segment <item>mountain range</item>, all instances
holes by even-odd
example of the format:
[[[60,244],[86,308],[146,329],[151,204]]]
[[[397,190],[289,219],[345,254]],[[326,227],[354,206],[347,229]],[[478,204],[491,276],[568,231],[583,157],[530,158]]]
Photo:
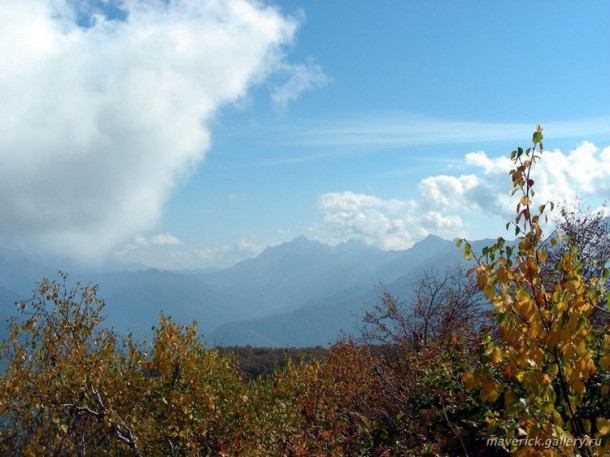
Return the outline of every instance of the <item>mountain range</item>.
[[[105,300],[105,324],[122,333],[132,332],[137,338],[148,338],[162,311],[182,323],[197,321],[206,341],[213,345],[245,345],[273,347],[326,345],[336,340],[341,333],[347,335],[358,334],[364,309],[376,301],[380,284],[397,296],[408,300],[414,282],[427,269],[443,270],[457,264],[465,265],[466,261],[453,242],[431,235],[407,250],[383,251],[356,241],[331,246],[302,237],[266,249],[257,257],[244,260],[226,269],[162,271],[134,264],[121,271],[92,272],[80,270],[71,263],[65,269],[71,282],[99,284],[99,296]],[[14,302],[31,297],[33,286],[43,277],[58,278],[58,259],[39,259],[14,251],[0,250],[0,319],[14,313]],[[472,243],[475,250],[487,245],[490,239]]]

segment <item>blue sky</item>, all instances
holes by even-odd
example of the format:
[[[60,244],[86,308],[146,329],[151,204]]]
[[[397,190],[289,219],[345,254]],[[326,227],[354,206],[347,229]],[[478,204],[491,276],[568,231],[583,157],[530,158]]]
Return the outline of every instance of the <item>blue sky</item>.
[[[108,258],[169,268],[187,268],[224,265],[259,252],[265,246],[303,235],[334,244],[354,238],[384,249],[404,249],[431,232],[447,238],[498,236],[511,209],[505,156],[518,145],[526,145],[537,122],[544,125],[549,156],[540,167],[541,198],[570,201],[578,197],[595,206],[610,195],[610,43],[609,2],[457,2],[287,1],[274,3],[159,1],[111,2],[116,12],[104,19],[99,3],[57,1],[53,8],[38,0],[4,2],[0,19],[23,25],[0,33],[0,65],[6,64],[5,94],[10,100],[0,118],[9,137],[0,143],[5,178],[0,209],[6,216],[0,226],[0,242],[32,252],[50,251],[96,262]]]

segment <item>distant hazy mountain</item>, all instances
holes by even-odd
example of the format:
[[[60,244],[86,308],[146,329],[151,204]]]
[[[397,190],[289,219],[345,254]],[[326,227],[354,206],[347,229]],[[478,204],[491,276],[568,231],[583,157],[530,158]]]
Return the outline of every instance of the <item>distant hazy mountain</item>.
[[[273,247],[266,248],[258,257],[240,262],[233,267],[199,276],[211,287],[221,290],[229,290],[238,298],[250,304],[260,315],[294,309],[319,300],[346,288],[361,287],[363,291],[369,286],[377,269],[387,262],[385,257],[388,253],[357,242],[351,242],[332,247],[300,236],[292,241]]]
[[[434,267],[440,270],[464,260],[452,242],[431,235],[409,249],[401,251],[384,251],[353,241],[332,247],[303,237],[266,249],[258,256],[222,270],[214,270],[169,272],[152,269],[142,270],[139,264],[113,272],[97,273],[80,270],[73,264],[69,264],[70,280],[99,284],[99,296],[105,300],[106,324],[123,333],[130,331],[139,337],[150,336],[150,328],[157,322],[161,311],[183,323],[197,320],[208,341],[212,343],[272,346],[302,346],[326,344],[336,339],[341,329],[350,334],[359,327],[363,307],[368,306],[376,300],[378,283],[384,283],[391,292],[404,297],[409,294],[413,283],[424,269]],[[53,265],[53,259],[33,258],[15,251],[0,251],[0,316],[13,313],[13,301],[30,297],[32,288],[44,275],[56,278],[58,269],[64,265]]]
[[[131,331],[138,336],[149,335],[151,326],[158,322],[161,311],[179,322],[186,324],[198,320],[199,327],[205,334],[224,322],[245,316],[254,316],[242,302],[228,295],[214,290],[198,278],[188,275],[150,269],[146,271],[110,273],[89,277],[90,281],[99,284],[99,296],[103,298],[106,304],[105,308],[106,322],[121,332]]]
[[[36,282],[40,280],[44,275],[48,276],[56,272],[54,268],[32,257],[27,256],[19,251],[9,250],[0,250],[0,286],[12,294],[21,298],[29,297]]]
[[[220,270],[222,269],[217,267],[211,266],[203,268],[180,269],[172,270],[175,273],[193,275],[197,275],[210,273],[215,272]]]
[[[37,282],[41,280],[43,276],[52,279],[59,279],[58,269],[68,273],[70,284],[77,282],[99,284],[99,295],[105,302],[106,325],[111,326],[123,333],[132,332],[138,337],[150,336],[151,326],[156,323],[162,310],[180,322],[187,323],[197,319],[203,332],[208,332],[222,323],[240,318],[252,317],[257,315],[249,312],[242,302],[213,290],[197,277],[150,269],[143,271],[121,271],[109,273],[92,273],[87,270],[77,270],[73,263],[66,268],[62,264],[52,267],[40,259],[31,257],[17,251],[0,251],[0,319],[15,313],[14,302],[30,298]],[[139,268],[133,265],[128,267]]]
[[[434,236],[429,236],[408,250],[384,252],[380,251],[382,259],[376,258],[370,265],[376,265],[369,273],[369,277],[358,286],[333,291],[334,293],[293,311],[276,314],[259,318],[226,323],[218,327],[211,335],[212,342],[229,345],[248,344],[256,346],[307,346],[332,342],[342,333],[346,335],[357,334],[360,329],[363,310],[373,304],[377,299],[379,290],[376,286],[382,283],[393,294],[407,300],[412,292],[412,286],[424,270],[434,268],[440,272],[458,264],[467,265],[467,261],[455,247],[454,243]],[[488,241],[473,243],[475,249],[488,243]]]

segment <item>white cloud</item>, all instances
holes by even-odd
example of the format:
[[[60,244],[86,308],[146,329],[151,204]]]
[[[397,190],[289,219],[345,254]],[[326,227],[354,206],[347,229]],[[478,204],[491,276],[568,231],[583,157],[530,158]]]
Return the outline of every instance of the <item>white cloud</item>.
[[[146,239],[138,236],[134,242],[114,251],[113,255],[115,259],[125,263],[139,263],[156,268],[167,269],[191,269],[211,267],[228,267],[241,260],[257,256],[265,248],[248,238],[242,238],[234,243],[212,247],[204,247],[189,245],[180,242],[170,235],[166,234]]]
[[[125,248],[128,250],[136,250],[144,248],[151,246],[149,242],[145,237],[141,236],[137,236],[132,243],[127,244]]]
[[[230,245],[223,245],[211,248],[201,248],[192,250],[192,256],[198,261],[203,261],[215,266],[227,266],[245,258],[254,257],[260,253],[265,248],[246,238],[242,238]],[[189,255],[185,253],[187,257]]]
[[[454,232],[462,227],[463,223],[461,217],[454,215],[448,215],[446,216],[436,211],[431,211],[423,215],[419,221],[423,226],[428,227],[435,233],[449,230]]]
[[[410,230],[415,218],[415,202],[396,199],[383,200],[377,197],[361,193],[347,192],[335,192],[321,195],[318,200],[318,208],[324,212],[322,223],[311,226],[310,230],[314,238],[332,244],[336,244],[351,239],[359,240],[367,244],[388,250],[409,248],[415,240],[426,233],[423,229],[415,232]]]
[[[371,195],[348,192],[337,192],[320,195],[317,207],[324,212],[321,222],[310,228],[316,238],[334,244],[354,239],[385,249],[397,249],[409,247],[414,242],[431,233],[450,238],[469,235],[467,231],[475,229],[477,236],[497,236],[499,233],[481,233],[481,229],[474,222],[477,218],[493,216],[504,222],[513,218],[518,196],[511,197],[511,182],[508,172],[514,166],[507,156],[491,158],[483,151],[465,154],[463,165],[471,168],[473,173],[456,176],[444,175],[429,176],[421,180],[418,189],[420,194],[417,200],[383,199]],[[567,153],[557,150],[543,152],[542,159],[535,164],[532,175],[536,195],[534,199],[535,206],[551,200],[557,204],[574,203],[580,198],[585,201],[598,202],[610,196],[610,147],[601,149],[589,142],[584,142],[575,149]]]
[[[397,199],[383,200],[379,198],[365,194],[350,192],[335,192],[323,194],[318,201],[318,208],[325,210],[332,210],[336,209],[343,210],[354,210],[382,208],[394,212],[409,208],[411,203]]]
[[[601,149],[586,141],[567,153],[557,150],[548,150],[543,152],[541,158],[532,169],[532,176],[536,195],[534,199],[535,204],[541,204],[550,201],[557,203],[574,203],[578,198],[598,200],[608,198],[610,194],[610,147]],[[512,162],[505,156],[490,159],[485,152],[468,153],[465,157],[466,164],[483,172],[473,176],[477,180],[469,180],[472,184],[465,187],[457,184],[444,187],[428,185],[446,178],[437,176],[424,179],[420,188],[424,199],[443,208],[455,210],[471,210],[490,213],[506,218],[511,216],[516,204],[515,199],[510,197],[511,184],[508,172],[513,166]],[[465,177],[461,176],[452,181],[463,181]]]
[[[36,242],[43,247],[92,259],[101,257],[114,246],[154,226],[175,183],[192,173],[210,145],[209,122],[221,106],[239,101],[253,84],[261,81],[283,64],[283,47],[291,42],[298,22],[259,2],[243,0],[200,0],[134,0],[117,2],[127,15],[124,20],[111,19],[98,12],[86,28],[77,25],[78,15],[70,0],[3,0],[0,4],[0,158],[0,242]],[[295,83],[294,93],[308,85]]]
[[[281,108],[285,108],[289,102],[296,100],[304,91],[316,89],[327,84],[330,80],[328,76],[324,73],[320,65],[313,63],[305,64],[286,64],[281,67],[288,75],[288,79],[282,84],[276,86],[273,90],[271,96],[273,102]]]
[[[147,248],[151,246],[177,246],[182,244],[180,240],[168,233],[164,233],[162,234],[158,234],[149,238],[146,238],[142,236],[137,236],[132,243],[127,244],[124,249],[133,250]]]
[[[164,246],[176,246],[181,244],[180,240],[173,236],[168,233],[159,234],[152,237],[150,241],[151,245]]]
[[[485,175],[502,174],[506,174],[513,164],[509,157],[504,156],[493,159],[494,160],[489,159],[484,151],[477,151],[466,154],[465,159],[467,165],[482,168]]]
[[[456,177],[445,175],[432,176],[425,178],[420,182],[419,189],[422,196],[423,204],[429,208],[440,209],[454,208],[458,206],[462,208],[467,205],[470,198],[470,193],[480,185],[480,181],[477,176],[472,174]]]

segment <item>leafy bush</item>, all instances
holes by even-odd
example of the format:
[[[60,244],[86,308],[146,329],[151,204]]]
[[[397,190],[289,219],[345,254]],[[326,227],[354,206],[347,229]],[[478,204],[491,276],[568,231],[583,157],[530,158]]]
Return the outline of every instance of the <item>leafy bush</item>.
[[[542,153],[542,130],[539,126],[533,136],[531,148],[514,150],[511,155],[515,165],[510,173],[513,184],[513,194],[518,194],[517,215],[512,225],[519,236],[517,246],[509,245],[500,237],[496,244],[484,249],[475,269],[480,288],[496,308],[497,338],[484,336],[486,364],[465,374],[463,379],[468,388],[479,388],[481,399],[496,404],[489,410],[487,420],[494,434],[512,444],[507,446],[516,456],[546,455],[565,455],[602,456],[610,452],[610,409],[608,405],[608,372],[610,368],[609,337],[606,328],[595,328],[590,321],[593,311],[607,312],[603,283],[610,275],[605,265],[599,266],[600,277],[595,276],[591,268],[585,269],[578,245],[570,239],[549,269],[549,250],[559,247],[563,237],[558,231],[547,240],[543,239],[542,225],[548,203],[535,208],[532,201],[535,194],[531,171]],[[465,243],[465,255],[473,256],[470,245]],[[498,410],[497,399],[503,399],[503,406]],[[524,446],[519,438],[529,438]]]

